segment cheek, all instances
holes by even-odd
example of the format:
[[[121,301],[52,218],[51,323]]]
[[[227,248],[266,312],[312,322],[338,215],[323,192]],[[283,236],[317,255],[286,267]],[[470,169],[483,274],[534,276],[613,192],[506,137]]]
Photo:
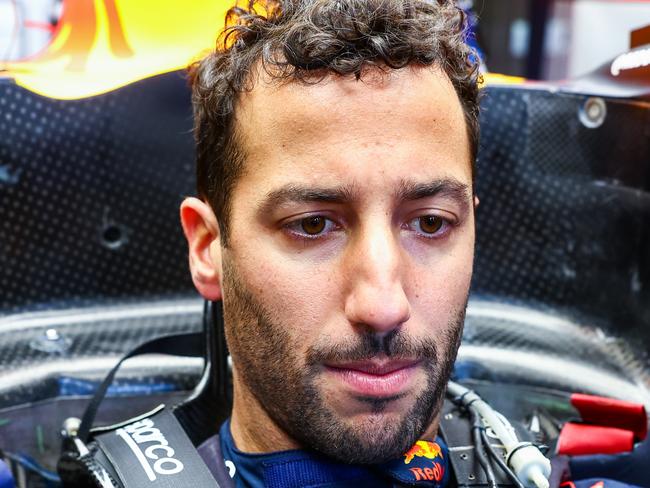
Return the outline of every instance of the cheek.
[[[248,289],[253,293],[276,322],[283,325],[289,334],[307,347],[316,340],[322,325],[330,322],[330,317],[336,309],[337,298],[340,302],[340,287],[336,285],[336,266],[332,263],[320,263],[309,260],[301,260],[291,259],[278,253],[258,251],[243,253],[237,259],[241,277]],[[253,264],[257,259],[257,265]],[[265,256],[264,260],[259,258]]]
[[[471,242],[467,245],[457,246],[451,251],[431,260],[423,267],[421,262],[414,265],[418,269],[412,269],[409,273],[414,277],[409,292],[412,302],[413,312],[421,318],[423,323],[430,324],[434,323],[436,327],[442,327],[451,322],[466,305],[472,276],[473,264],[473,246]]]
[[[454,247],[447,260],[444,268],[446,276],[444,280],[448,280],[451,288],[466,294],[469,288],[473,270],[473,266],[475,245],[475,236],[473,223],[462,234],[457,246]]]

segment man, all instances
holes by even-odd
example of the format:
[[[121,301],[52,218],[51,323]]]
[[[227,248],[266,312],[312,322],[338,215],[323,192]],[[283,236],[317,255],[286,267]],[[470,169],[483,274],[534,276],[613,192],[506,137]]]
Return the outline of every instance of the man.
[[[292,0],[259,2],[231,10],[221,46],[194,67],[192,80],[196,128],[199,198],[186,198],[180,212],[188,244],[194,285],[206,299],[223,301],[225,330],[233,365],[234,401],[232,415],[219,434],[198,449],[209,464],[217,443],[238,486],[343,485],[390,486],[402,480],[391,465],[420,440],[439,471],[425,480],[438,487],[449,479],[442,440],[436,438],[442,399],[460,340],[472,271],[476,198],[473,191],[473,170],[478,138],[477,70],[471,51],[463,41],[464,17],[451,1],[379,0]],[[281,466],[300,466],[303,483]]]

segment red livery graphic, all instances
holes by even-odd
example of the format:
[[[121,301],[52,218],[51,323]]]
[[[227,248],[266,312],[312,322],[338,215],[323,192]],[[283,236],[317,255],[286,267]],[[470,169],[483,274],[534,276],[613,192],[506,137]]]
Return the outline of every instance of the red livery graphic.
[[[405,456],[404,463],[408,464],[416,457],[422,457],[430,459],[434,459],[439,456],[442,457],[441,449],[438,444],[434,442],[422,441],[417,441],[415,445],[408,450],[404,455]]]
[[[444,476],[444,467],[438,463],[434,462],[431,468],[410,468],[410,471],[415,475],[415,481],[420,481],[424,480],[433,481],[441,481]]]

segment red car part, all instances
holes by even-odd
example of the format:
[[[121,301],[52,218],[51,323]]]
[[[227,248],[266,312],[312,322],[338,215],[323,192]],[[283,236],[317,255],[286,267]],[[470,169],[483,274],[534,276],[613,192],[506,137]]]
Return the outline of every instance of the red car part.
[[[629,402],[603,397],[581,394],[573,394],[571,397],[571,403],[579,412],[584,423],[599,426],[612,427],[632,431],[637,440],[642,441],[647,437],[648,429],[648,421],[645,407],[641,404]]]

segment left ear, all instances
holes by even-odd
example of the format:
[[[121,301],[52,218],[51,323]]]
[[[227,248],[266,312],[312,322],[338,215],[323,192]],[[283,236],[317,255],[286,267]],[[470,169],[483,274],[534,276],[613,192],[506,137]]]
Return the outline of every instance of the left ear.
[[[222,296],[221,282],[222,274],[222,268],[220,236],[218,221],[210,205],[194,197],[184,199],[180,209],[180,216],[183,229],[189,248],[189,263],[194,284],[196,288],[203,297],[212,301],[220,300]]]
[[[478,208],[479,204],[480,204],[480,200],[479,200],[478,196],[475,195],[474,198],[474,209]]]

